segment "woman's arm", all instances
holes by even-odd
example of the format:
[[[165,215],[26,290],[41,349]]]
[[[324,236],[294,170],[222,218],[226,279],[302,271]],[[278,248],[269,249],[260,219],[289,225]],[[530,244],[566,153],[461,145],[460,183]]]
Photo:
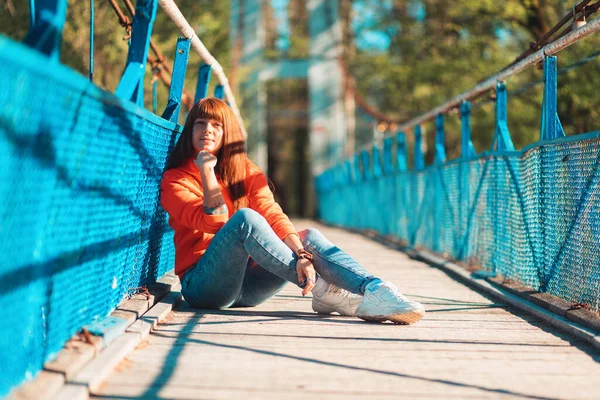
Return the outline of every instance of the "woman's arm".
[[[304,248],[299,238],[299,234],[290,234],[283,240],[284,242],[293,252],[297,254],[299,250]]]
[[[261,214],[267,221],[279,238],[296,254],[304,248],[294,227],[275,200],[268,184],[266,177],[262,171],[255,171],[255,175],[251,179],[248,196],[250,201],[250,207]],[[311,260],[304,258],[297,258],[296,267],[299,283],[301,286],[306,280],[306,284],[302,292],[303,295],[308,294],[314,286],[316,281],[316,273]]]
[[[199,169],[202,182],[204,197],[203,206],[205,214],[216,215],[228,214],[228,209],[224,199],[214,171],[217,161],[217,157],[207,151],[200,151],[195,161],[195,162]]]
[[[199,179],[192,179],[188,173],[181,172],[177,170],[170,170],[165,173],[161,182],[161,204],[165,211],[169,214],[170,218],[175,220],[182,225],[202,232],[214,234],[228,221],[228,214],[217,215],[215,214],[208,214],[204,212],[204,194]]]
[[[296,267],[299,283],[302,284],[306,281],[306,285],[303,289],[302,294],[304,296],[310,292],[316,283],[316,272],[311,260],[307,258],[298,258],[296,262]],[[299,251],[304,249],[299,237],[298,234],[289,234],[283,241],[295,254],[299,254]]]
[[[264,217],[280,239],[284,240],[287,237],[292,234],[297,234],[295,228],[276,201],[270,188],[266,177],[263,172],[257,169],[252,169],[249,171],[248,184],[248,192],[249,206]]]

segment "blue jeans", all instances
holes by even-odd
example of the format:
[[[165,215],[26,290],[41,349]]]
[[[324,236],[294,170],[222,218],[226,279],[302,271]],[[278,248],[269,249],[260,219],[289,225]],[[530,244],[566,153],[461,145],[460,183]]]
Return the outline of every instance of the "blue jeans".
[[[293,283],[302,288],[306,282],[299,283],[296,268],[296,256],[288,246],[277,236],[263,216],[251,209],[239,209],[215,235],[205,253],[195,266],[188,270],[182,280],[182,292],[187,302],[194,307],[217,309],[232,307],[250,307],[262,303],[278,292],[289,282]],[[371,282],[378,279],[369,273],[347,254],[331,243],[317,229],[309,229],[299,232],[301,241],[306,249],[313,254],[313,264],[316,272],[328,282],[354,293],[364,294],[365,287]]]

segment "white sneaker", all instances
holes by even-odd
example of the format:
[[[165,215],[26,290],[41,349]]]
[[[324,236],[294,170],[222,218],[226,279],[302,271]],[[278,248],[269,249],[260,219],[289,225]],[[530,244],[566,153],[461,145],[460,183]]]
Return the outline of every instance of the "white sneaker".
[[[425,312],[423,305],[417,302],[411,301],[404,297],[394,284],[386,282],[372,289],[367,289],[362,301],[356,309],[356,316],[367,321],[382,321],[389,320],[398,324],[411,324],[421,320]]]
[[[343,316],[355,316],[356,309],[364,297],[359,295],[329,284],[329,288],[320,296],[313,292],[312,307],[314,311],[320,314],[329,314],[336,312]]]

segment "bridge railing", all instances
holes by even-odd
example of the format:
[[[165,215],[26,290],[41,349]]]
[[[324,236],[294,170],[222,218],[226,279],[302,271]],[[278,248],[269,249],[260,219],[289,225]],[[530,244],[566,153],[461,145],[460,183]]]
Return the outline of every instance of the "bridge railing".
[[[368,229],[403,240],[410,246],[426,248],[483,269],[493,275],[499,275],[574,303],[583,303],[598,312],[600,305],[600,131],[565,137],[556,109],[557,74],[555,53],[576,41],[598,31],[600,19],[596,19],[544,48],[507,70],[494,76],[432,111],[402,125],[396,136],[384,138],[382,149],[376,145],[361,151],[350,159],[327,170],[316,179],[320,218],[329,223],[351,228]],[[503,80],[541,61],[544,66],[544,94],[540,140],[516,152],[507,125],[507,95]],[[496,127],[491,151],[476,155],[470,139],[470,99],[494,86],[496,90]],[[444,144],[444,112],[460,108],[462,127],[462,157],[446,162]],[[435,163],[425,167],[422,145],[421,123],[436,118]],[[405,130],[414,128],[414,167],[408,169]]]
[[[172,269],[174,256],[172,233],[159,202],[159,186],[167,156],[181,130],[177,123],[184,79],[190,47],[204,47],[192,31],[178,40],[168,105],[160,117],[144,109],[144,78],[151,32],[158,5],[157,0],[137,0],[126,70],[115,94],[104,91],[73,70],[59,63],[60,40],[67,9],[67,0],[39,0],[31,3],[33,24],[23,44],[0,35],[0,185],[0,249],[0,305],[2,324],[0,331],[0,398],[25,380],[30,379],[61,349],[66,341],[82,327],[106,317],[121,301]],[[206,97],[210,69],[215,69],[220,84],[217,88],[234,108],[235,102],[222,69],[205,48],[201,55],[206,64],[202,67],[196,97]],[[172,1],[161,1],[173,11]]]

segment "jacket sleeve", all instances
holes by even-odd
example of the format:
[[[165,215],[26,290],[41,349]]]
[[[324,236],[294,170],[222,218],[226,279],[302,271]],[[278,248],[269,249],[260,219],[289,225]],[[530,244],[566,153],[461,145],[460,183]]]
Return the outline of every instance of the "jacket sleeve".
[[[202,232],[215,234],[227,221],[229,218],[227,214],[215,215],[205,214],[203,206],[203,197],[202,190],[197,188],[188,178],[175,176],[166,172],[161,183],[161,205],[170,216],[181,224],[188,227]]]
[[[251,208],[256,211],[264,217],[280,239],[285,239],[288,235],[297,233],[293,225],[278,203],[274,199],[273,194],[268,185],[266,177],[262,171],[258,172],[253,171],[248,191],[249,200]]]

